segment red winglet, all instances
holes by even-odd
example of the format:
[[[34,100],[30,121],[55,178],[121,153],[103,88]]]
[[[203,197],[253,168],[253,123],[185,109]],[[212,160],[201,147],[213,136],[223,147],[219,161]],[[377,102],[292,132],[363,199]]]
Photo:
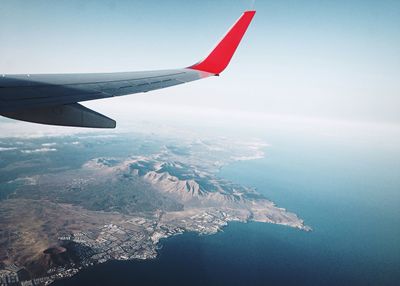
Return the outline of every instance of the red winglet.
[[[257,11],[245,11],[242,15],[225,36],[209,55],[202,61],[188,68],[211,73],[218,75],[224,70],[228,65],[240,42],[244,35],[256,12]]]

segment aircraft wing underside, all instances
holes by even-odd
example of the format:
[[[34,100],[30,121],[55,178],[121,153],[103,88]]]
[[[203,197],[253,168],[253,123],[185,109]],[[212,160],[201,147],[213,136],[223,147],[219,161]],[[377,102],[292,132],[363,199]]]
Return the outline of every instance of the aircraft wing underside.
[[[74,103],[85,101],[145,92],[181,84],[214,75],[206,72],[188,69],[171,70],[150,72],[138,72],[91,74],[73,74],[16,76],[8,75],[0,78],[0,114],[10,118],[47,124],[87,127],[112,128],[116,126],[110,122],[106,123],[99,119],[102,115],[86,108],[84,113],[81,105]],[[83,115],[86,120],[76,120]],[[96,123],[96,118],[101,121]]]
[[[0,112],[10,112],[18,110],[49,106],[57,104],[68,104],[83,101],[112,97],[149,91],[176,85],[207,77],[214,74],[188,69],[179,69],[177,70],[171,70],[151,72],[138,72],[91,74],[69,74],[47,75],[33,75],[29,76],[25,75],[8,75],[0,78]]]

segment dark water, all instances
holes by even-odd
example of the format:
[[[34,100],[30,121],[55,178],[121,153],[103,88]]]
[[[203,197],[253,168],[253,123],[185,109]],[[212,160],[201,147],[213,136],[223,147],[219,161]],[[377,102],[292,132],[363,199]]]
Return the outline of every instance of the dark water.
[[[266,158],[258,161],[239,162],[224,169],[221,176],[249,186],[254,186],[279,205],[300,215],[315,231],[308,233],[281,226],[256,223],[232,223],[221,233],[211,236],[200,236],[193,234],[186,234],[165,240],[158,260],[139,262],[111,262],[85,270],[69,280],[59,281],[55,285],[400,285],[400,153],[392,148],[382,148],[375,146],[313,139],[293,140],[288,138],[274,141],[268,149]]]

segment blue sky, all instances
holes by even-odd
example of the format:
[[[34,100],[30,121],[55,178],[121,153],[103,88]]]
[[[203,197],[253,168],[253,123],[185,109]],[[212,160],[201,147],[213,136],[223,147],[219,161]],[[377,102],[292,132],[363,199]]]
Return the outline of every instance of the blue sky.
[[[281,114],[285,115],[400,124],[400,1],[328,1],[284,1],[256,1],[255,6],[257,14],[251,27],[227,71],[220,77],[142,95],[132,95],[127,98],[104,100],[88,104],[100,108],[105,114],[110,107],[116,112],[120,108],[132,105],[162,105],[196,109],[234,110],[252,113]],[[161,69],[187,66],[203,58],[244,10],[251,6],[252,0],[205,1],[35,1],[2,0],[0,7],[0,73],[48,73],[122,71]]]

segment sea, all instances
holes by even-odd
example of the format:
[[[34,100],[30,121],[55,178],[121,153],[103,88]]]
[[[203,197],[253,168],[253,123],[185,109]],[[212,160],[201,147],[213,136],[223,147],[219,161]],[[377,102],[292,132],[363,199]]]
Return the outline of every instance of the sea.
[[[86,269],[69,279],[57,281],[55,285],[235,285],[400,285],[400,148],[391,144],[383,144],[379,141],[337,139],[329,137],[292,135],[269,136],[265,134],[265,140],[271,144],[265,150],[264,159],[237,162],[221,169],[219,176],[247,186],[254,187],[279,206],[299,215],[313,230],[309,232],[278,225],[258,223],[231,223],[220,232],[214,235],[207,236],[190,233],[164,239],[157,259],[145,261],[112,261]]]

